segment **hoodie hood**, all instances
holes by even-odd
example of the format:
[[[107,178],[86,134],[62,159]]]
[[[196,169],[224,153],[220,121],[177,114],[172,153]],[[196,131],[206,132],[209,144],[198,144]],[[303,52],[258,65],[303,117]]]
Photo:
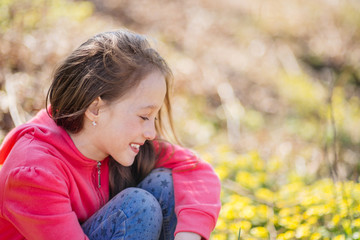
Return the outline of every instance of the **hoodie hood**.
[[[68,133],[61,127],[57,126],[55,122],[46,110],[47,109],[43,109],[37,113],[37,115],[28,122],[17,127],[10,131],[5,138],[1,145],[0,150],[0,164],[3,164],[8,156],[17,140],[25,135],[29,134],[40,141],[45,142],[54,147],[60,152],[65,155],[74,159],[77,159],[81,162],[86,165],[96,165],[97,162],[82,155],[80,151],[76,147]]]

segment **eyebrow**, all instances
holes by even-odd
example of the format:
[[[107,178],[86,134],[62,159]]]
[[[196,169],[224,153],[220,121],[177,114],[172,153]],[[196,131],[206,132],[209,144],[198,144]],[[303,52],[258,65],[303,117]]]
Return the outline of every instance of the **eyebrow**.
[[[147,105],[140,108],[142,109],[156,109],[159,107],[156,105],[151,105],[153,104],[149,105]]]

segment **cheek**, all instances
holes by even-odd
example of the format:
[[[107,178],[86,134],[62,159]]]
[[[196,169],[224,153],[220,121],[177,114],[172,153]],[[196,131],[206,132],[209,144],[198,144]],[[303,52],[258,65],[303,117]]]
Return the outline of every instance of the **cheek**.
[[[126,127],[126,131],[130,132],[134,134],[139,134],[137,133],[141,132],[141,124],[135,121],[131,121],[133,122],[129,122]]]
[[[110,131],[112,131],[117,134],[117,137],[121,139],[123,139],[129,137],[134,134],[137,134],[140,130],[141,132],[141,124],[138,123],[140,122],[135,120],[137,119],[126,119],[128,120],[123,120],[120,122],[115,122],[115,124],[113,124],[113,129],[110,129]]]

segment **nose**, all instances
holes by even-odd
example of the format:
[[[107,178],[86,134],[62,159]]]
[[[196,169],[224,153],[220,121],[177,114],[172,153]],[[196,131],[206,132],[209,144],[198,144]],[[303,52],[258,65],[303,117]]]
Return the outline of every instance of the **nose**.
[[[146,139],[147,140],[151,140],[155,139],[156,135],[156,130],[154,122],[149,121],[144,130],[143,134]]]

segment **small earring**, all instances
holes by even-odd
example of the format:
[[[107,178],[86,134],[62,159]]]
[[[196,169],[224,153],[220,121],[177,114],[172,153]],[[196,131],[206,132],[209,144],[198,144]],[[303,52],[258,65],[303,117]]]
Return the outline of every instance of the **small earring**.
[[[92,121],[92,125],[95,126],[97,125],[96,121]]]

